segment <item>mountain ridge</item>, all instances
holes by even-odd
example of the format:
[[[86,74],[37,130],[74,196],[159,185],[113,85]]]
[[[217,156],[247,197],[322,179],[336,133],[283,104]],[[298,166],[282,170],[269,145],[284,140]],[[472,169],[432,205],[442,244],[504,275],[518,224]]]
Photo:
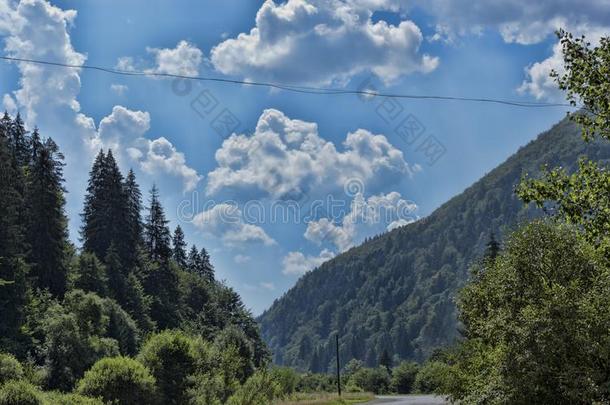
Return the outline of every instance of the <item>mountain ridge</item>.
[[[301,277],[294,286],[278,299],[258,318],[263,336],[272,350],[275,362],[304,370],[325,371],[332,368],[334,333],[340,334],[340,352],[344,364],[352,358],[363,360],[369,366],[375,366],[383,351],[392,352],[394,360],[405,359],[423,360],[436,348],[449,344],[458,334],[454,300],[455,293],[467,278],[468,266],[481,255],[491,232],[501,236],[512,226],[540,214],[534,208],[525,206],[514,194],[514,188],[524,173],[536,173],[543,164],[565,167],[569,171],[574,169],[579,156],[585,155],[594,160],[609,161],[610,147],[598,142],[584,143],[575,124],[565,118],[531,141],[459,194],[450,199],[424,218],[373,238],[341,254]]]

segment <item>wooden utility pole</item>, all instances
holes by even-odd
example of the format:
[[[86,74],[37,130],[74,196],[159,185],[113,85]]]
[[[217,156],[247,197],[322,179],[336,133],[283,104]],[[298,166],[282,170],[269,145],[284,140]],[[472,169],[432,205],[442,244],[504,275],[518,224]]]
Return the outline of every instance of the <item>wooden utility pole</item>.
[[[340,398],[341,396],[341,387],[340,370],[339,349],[339,337],[337,332],[336,339],[336,356],[337,376],[337,382],[338,394]]]

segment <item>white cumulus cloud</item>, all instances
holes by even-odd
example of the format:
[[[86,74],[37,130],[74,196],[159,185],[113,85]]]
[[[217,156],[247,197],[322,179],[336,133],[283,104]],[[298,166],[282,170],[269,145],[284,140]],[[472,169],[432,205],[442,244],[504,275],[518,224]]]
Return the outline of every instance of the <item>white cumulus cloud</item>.
[[[216,205],[209,209],[194,216],[192,223],[204,233],[211,236],[220,238],[225,243],[232,246],[248,243],[261,243],[268,246],[275,245],[276,241],[269,236],[261,227],[244,222],[242,212],[237,205],[227,203],[222,203]]]
[[[343,150],[338,150],[335,145],[319,136],[317,124],[289,118],[280,111],[271,109],[263,111],[253,135],[233,134],[214,155],[219,166],[209,173],[206,192],[210,195],[229,190],[239,199],[270,197],[276,199],[298,199],[298,195],[309,195],[311,199],[341,190],[349,179],[358,178],[367,190],[380,189],[389,184],[397,183],[404,177],[410,177],[419,168],[408,164],[404,159],[403,153],[392,145],[384,135],[376,135],[361,129],[348,134],[343,144]]]
[[[283,268],[282,272],[287,275],[295,275],[299,276],[318,267],[323,263],[333,258],[334,254],[330,251],[324,248],[318,256],[305,255],[301,252],[290,252],[283,258],[282,263]]]
[[[182,177],[187,190],[191,190],[199,177],[184,161],[184,155],[168,145],[169,141],[163,138],[152,141],[142,137],[150,128],[150,117],[147,112],[133,111],[121,106],[115,106],[110,114],[102,119],[97,127],[93,119],[82,112],[77,98],[81,89],[80,71],[76,69],[61,69],[26,63],[17,63],[21,76],[19,82],[20,88],[3,98],[3,104],[8,108],[21,111],[28,127],[39,126],[45,135],[53,135],[64,151],[68,149],[67,162],[72,170],[66,173],[68,180],[84,183],[83,168],[91,162],[82,158],[82,151],[94,153],[101,147],[114,149],[119,159],[121,150],[140,151],[128,154],[132,157],[138,155],[139,163],[152,171],[163,171],[170,175]],[[69,29],[74,23],[78,13],[74,10],[63,10],[44,0],[22,0],[14,8],[12,3],[0,0],[0,34],[6,35],[5,50],[11,56],[20,58],[46,60],[74,65],[83,64],[86,59],[85,55],[76,51],[72,45]],[[177,48],[176,55],[158,50],[152,50],[161,69],[167,70],[171,65],[171,55],[178,57],[193,55],[193,51],[181,43]],[[186,62],[175,62],[186,70],[193,65]],[[78,204],[69,193],[71,205]]]
[[[152,140],[143,137],[150,130],[150,116],[148,112],[130,110],[122,106],[116,105],[113,109],[111,114],[103,118],[100,122],[97,136],[90,139],[90,148],[97,150],[101,148],[111,149],[117,153],[118,159],[124,159],[121,152],[126,151],[127,156],[133,161],[137,162],[143,171],[152,175],[163,173],[182,179],[184,191],[190,191],[194,190],[201,177],[196,170],[187,165],[184,154],[178,151],[169,140],[163,137]]]
[[[530,94],[537,99],[544,99],[550,101],[565,101],[565,93],[559,89],[556,80],[549,76],[553,70],[561,75],[565,73],[561,42],[557,42],[553,47],[552,54],[546,59],[532,64],[525,69],[526,78],[518,89],[521,94]],[[588,28],[582,29],[581,27],[572,33],[577,36],[585,35],[588,41],[594,46],[598,45],[602,36],[610,36],[610,21],[607,29],[599,28],[592,29]]]
[[[479,0],[421,0],[411,3],[423,8],[436,18],[439,25],[445,32],[452,31],[458,33],[480,32],[484,29],[491,28],[496,29],[502,36],[505,41],[523,44],[530,44],[537,43],[545,39],[560,27],[573,31],[591,30],[595,27],[608,27],[610,20],[610,3],[606,0],[589,0],[585,2],[575,2],[571,0],[540,0],[536,1],[522,0],[505,0],[501,1]]]
[[[350,211],[337,222],[332,218],[323,218],[309,222],[305,234],[305,238],[318,244],[328,242],[334,245],[338,251],[342,252],[352,247],[357,243],[362,242],[364,238],[381,232],[388,231],[415,221],[418,217],[414,214],[418,207],[414,202],[403,199],[398,191],[385,194],[374,195],[365,199],[361,193],[357,194],[351,202]]]
[[[276,80],[281,82],[325,84],[334,81],[345,81],[355,74],[365,71],[372,72],[387,82],[412,72],[430,72],[437,67],[439,59],[419,52],[424,37],[413,21],[403,20],[396,26],[383,21],[372,22],[373,12],[377,10],[397,10],[396,2],[387,0],[369,1],[341,0],[290,0],[280,3],[270,0],[266,0],[257,13],[255,26],[247,33],[241,33],[235,38],[228,39],[214,47],[211,52],[211,60],[215,68],[222,73],[260,80]]]
[[[190,76],[197,76],[203,59],[203,52],[195,45],[189,42],[182,40],[177,44],[175,48],[161,48],[147,47],[146,52],[152,56],[153,60],[137,60],[130,56],[127,56],[119,58],[116,65],[117,69],[129,71],[140,70],[150,73],[157,73]]]

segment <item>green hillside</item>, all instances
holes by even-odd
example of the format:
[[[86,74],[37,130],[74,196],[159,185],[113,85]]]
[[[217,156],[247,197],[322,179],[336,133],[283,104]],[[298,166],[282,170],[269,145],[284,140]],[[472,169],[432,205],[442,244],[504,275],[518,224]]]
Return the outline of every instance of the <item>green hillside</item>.
[[[610,145],[598,143],[585,144],[580,137],[580,130],[570,121],[564,120],[521,149],[506,161],[463,192],[443,205],[426,218],[375,238],[342,254],[302,277],[295,286],[273,304],[259,319],[263,336],[273,351],[275,362],[313,371],[324,371],[332,367],[334,351],[334,333],[339,332],[341,357],[344,363],[353,358],[363,360],[368,366],[376,365],[384,350],[394,355],[394,359],[424,359],[437,347],[450,343],[457,335],[454,295],[467,277],[469,264],[481,255],[492,231],[501,238],[507,230],[507,224],[515,224],[537,214],[533,209],[524,206],[514,194],[514,188],[524,173],[534,173],[544,164],[574,168],[579,156],[586,155],[591,159],[610,160]]]

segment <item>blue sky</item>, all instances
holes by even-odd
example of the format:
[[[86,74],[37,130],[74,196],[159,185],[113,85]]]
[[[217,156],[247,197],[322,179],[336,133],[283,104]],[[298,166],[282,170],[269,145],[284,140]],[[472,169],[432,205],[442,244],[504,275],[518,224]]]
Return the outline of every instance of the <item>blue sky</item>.
[[[67,156],[66,172],[71,238],[78,244],[79,217],[90,161],[99,148],[113,148],[124,171],[133,166],[143,190],[157,182],[172,228],[180,222],[190,242],[209,249],[219,277],[238,290],[257,315],[308,270],[370,236],[427,215],[565,115],[565,108],[531,109],[467,102],[370,98],[347,95],[310,95],[250,86],[179,81],[146,77],[127,77],[89,71],[4,63],[0,64],[0,96],[6,110],[23,114],[29,126],[39,125],[42,135],[54,137]],[[561,26],[595,40],[608,33],[610,10],[603,0],[591,1],[577,8],[562,0],[532,3],[522,0],[488,1],[305,0],[273,1],[91,1],[0,0],[0,33],[4,55],[80,65],[87,64],[128,70],[278,82],[294,85],[374,90],[395,93],[501,98],[524,101],[561,101],[562,95],[547,78],[551,68],[561,69],[560,54],[553,31]],[[287,208],[289,200],[298,199],[304,216],[316,201],[329,198],[344,208],[315,210],[307,222],[272,220],[270,210]]]

